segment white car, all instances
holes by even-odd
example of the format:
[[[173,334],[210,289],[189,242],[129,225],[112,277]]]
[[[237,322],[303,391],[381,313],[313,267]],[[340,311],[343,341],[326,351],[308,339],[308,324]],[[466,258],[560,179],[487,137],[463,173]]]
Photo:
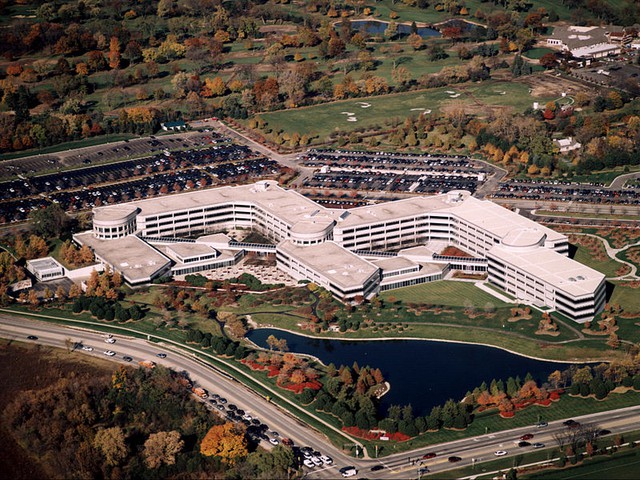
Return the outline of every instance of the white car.
[[[110,350],[107,350],[103,352],[105,355],[110,356],[115,356],[115,352]]]
[[[269,438],[269,442],[273,445],[278,445],[279,443],[279,441],[277,439],[273,438]]]
[[[323,465],[323,461],[319,458],[315,456],[313,456],[312,455],[311,460],[314,464],[314,465],[319,466]]]
[[[346,477],[351,477],[357,475],[358,472],[356,468],[352,466],[347,466],[349,467],[344,467],[339,470],[342,476],[343,477],[348,478]]]
[[[304,459],[303,462],[304,466],[308,467],[309,468],[314,468],[315,466],[315,464],[309,459]]]
[[[503,450],[499,450],[495,452],[494,451],[494,455],[500,457],[500,456],[504,456],[508,454],[508,452]]]
[[[105,338],[105,342],[109,344],[114,344],[116,341],[117,340],[111,337],[110,337],[106,339]]]
[[[82,347],[82,350],[90,352],[93,351],[93,347],[85,345],[85,346]]]
[[[323,455],[319,457],[325,465],[330,465],[334,462],[333,461],[330,456],[324,455]]]

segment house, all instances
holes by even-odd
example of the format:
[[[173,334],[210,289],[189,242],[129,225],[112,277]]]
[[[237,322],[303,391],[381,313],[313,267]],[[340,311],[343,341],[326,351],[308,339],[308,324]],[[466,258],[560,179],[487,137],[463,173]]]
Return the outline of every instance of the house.
[[[559,147],[559,152],[564,153],[569,152],[575,150],[580,149],[582,145],[571,137],[561,139],[553,140],[554,144]]]

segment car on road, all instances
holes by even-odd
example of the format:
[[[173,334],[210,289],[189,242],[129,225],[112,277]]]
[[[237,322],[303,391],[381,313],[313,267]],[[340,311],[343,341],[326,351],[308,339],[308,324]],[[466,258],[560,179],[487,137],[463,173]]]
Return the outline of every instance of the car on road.
[[[434,452],[430,452],[423,455],[422,459],[425,460],[431,459],[436,457],[438,455]]]
[[[346,477],[351,477],[357,475],[358,471],[357,470],[354,466],[345,466],[347,467],[342,467],[339,471],[343,477],[348,478]]]
[[[314,468],[315,466],[315,464],[309,459],[304,459],[303,461],[303,465],[309,468]]]
[[[157,353],[156,356],[163,359],[167,357],[168,356],[164,353]]]
[[[38,337],[34,335],[31,335],[27,336],[27,339],[32,340],[37,340],[38,338]]]
[[[461,457],[457,456],[451,456],[447,458],[450,463],[455,463],[461,461],[462,459]]]
[[[537,429],[538,428],[543,428],[548,426],[548,423],[544,421],[541,421],[536,424]]]
[[[537,449],[546,447],[545,446],[545,444],[540,442],[537,442],[532,445],[532,447]]]
[[[93,351],[93,347],[87,345],[83,345],[85,346],[82,346],[82,350],[84,351],[88,351],[89,352]]]
[[[371,468],[370,470],[374,472],[376,471],[380,471],[384,469],[385,467],[382,465],[376,465],[372,467]]]
[[[494,451],[494,455],[498,457],[507,455],[508,453],[507,451],[503,450],[499,450],[495,452]]]
[[[572,419],[570,419],[568,420],[563,422],[563,426],[564,425],[569,428],[572,429],[580,427],[580,423]]]
[[[279,441],[275,438],[269,438],[269,442],[273,445],[279,445]]]
[[[429,472],[429,469],[426,467],[421,467],[419,470],[419,475],[421,475],[425,474]]]
[[[126,356],[126,355],[122,357],[124,361],[129,362],[130,362],[134,359],[130,356]]]
[[[529,434],[525,434],[521,436],[520,435],[520,440],[522,440],[524,441],[532,439],[534,436],[533,434],[527,433]]]
[[[318,457],[320,458],[320,459],[325,465],[329,465],[333,464],[333,462],[332,458],[326,455],[322,455]],[[283,442],[284,444],[284,439]]]
[[[103,351],[104,355],[111,356],[115,356],[115,352],[114,352],[110,350]]]
[[[611,431],[607,429],[602,429],[597,432],[597,436],[603,436],[611,434]]]
[[[519,441],[517,444],[518,447],[522,448],[531,446],[531,443],[526,441]]]
[[[113,344],[116,343],[116,339],[110,336],[111,337],[106,338],[105,341],[105,342],[109,344]]]

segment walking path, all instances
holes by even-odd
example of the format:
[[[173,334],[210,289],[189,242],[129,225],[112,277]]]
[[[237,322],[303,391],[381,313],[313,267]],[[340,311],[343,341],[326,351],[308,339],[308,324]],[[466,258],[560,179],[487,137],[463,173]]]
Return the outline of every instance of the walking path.
[[[609,244],[608,240],[598,235],[587,233],[581,233],[571,232],[575,235],[589,236],[600,240],[603,244],[607,255],[613,260],[621,264],[626,265],[630,268],[630,273],[621,276],[613,277],[607,277],[607,280],[636,280],[640,279],[637,274],[637,265],[617,257],[618,254],[634,246],[640,246],[640,241],[630,244],[618,249],[614,248]]]

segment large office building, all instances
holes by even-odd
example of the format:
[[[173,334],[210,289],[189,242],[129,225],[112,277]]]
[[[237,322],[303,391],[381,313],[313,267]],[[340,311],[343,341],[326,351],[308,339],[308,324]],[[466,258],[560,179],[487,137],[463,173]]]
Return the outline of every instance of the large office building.
[[[272,181],[261,181],[254,184],[189,192],[117,205],[94,208],[94,230],[74,236],[77,242],[91,247],[102,262],[121,272],[129,284],[142,284],[162,275],[192,273],[232,264],[240,259],[246,246],[217,233],[230,228],[253,229],[273,240],[276,247],[256,247],[276,253],[278,267],[296,279],[315,282],[343,301],[372,297],[381,291],[441,279],[451,270],[486,271],[490,282],[521,301],[557,310],[579,322],[590,320],[605,304],[605,275],[568,258],[569,247],[567,237],[486,200],[475,199],[467,191],[452,191],[444,195],[416,197],[346,210],[327,209],[294,191],[282,188]],[[441,253],[448,246],[455,246],[467,253],[467,257],[449,257]]]

